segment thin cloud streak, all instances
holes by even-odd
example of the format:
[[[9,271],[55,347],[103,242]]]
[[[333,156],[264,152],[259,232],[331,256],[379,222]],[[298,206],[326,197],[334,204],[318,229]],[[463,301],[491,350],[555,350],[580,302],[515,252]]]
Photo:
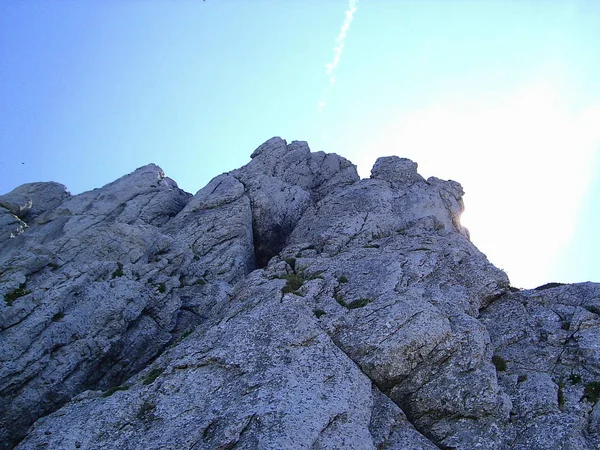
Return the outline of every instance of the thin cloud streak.
[[[357,12],[359,0],[349,0],[348,8],[345,12],[345,18],[341,28],[335,41],[334,54],[332,61],[325,65],[326,73],[329,79],[329,84],[323,91],[321,98],[318,103],[318,110],[321,115],[327,103],[327,97],[331,88],[336,82],[334,72],[340,62],[348,32],[356,11]]]

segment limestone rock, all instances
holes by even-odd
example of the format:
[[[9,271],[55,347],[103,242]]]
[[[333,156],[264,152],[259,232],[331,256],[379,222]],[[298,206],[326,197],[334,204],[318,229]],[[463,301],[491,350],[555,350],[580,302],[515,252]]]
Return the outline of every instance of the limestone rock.
[[[0,207],[8,209],[11,213],[28,222],[45,212],[50,211],[71,195],[66,191],[65,185],[53,182],[38,182],[36,183],[28,183],[20,186],[8,193],[0,196]]]
[[[3,198],[0,232],[11,232],[0,248],[0,392],[0,448],[164,449],[264,448],[355,449],[591,449],[600,447],[600,318],[600,285],[592,283],[564,286],[551,284],[529,292],[512,289],[506,274],[489,263],[469,239],[468,231],[460,224],[463,190],[457,182],[419,176],[415,162],[397,157],[379,158],[369,179],[360,180],[352,163],[337,155],[310,152],[307,143],[273,138],[257,148],[247,166],[218,176],[193,196],[184,192],[155,165],[147,165],[102,188],[68,198],[53,184],[18,189]]]
[[[583,449],[600,448],[600,439],[596,412],[600,395],[600,295],[600,284],[583,283],[517,292],[505,296],[489,306],[480,316],[489,331],[499,371],[499,384],[513,398],[515,431],[514,448],[524,449],[529,448]]]
[[[100,189],[71,197],[65,196],[57,206],[57,183],[26,185],[26,189],[17,189],[12,193],[34,193],[32,199],[51,199],[38,209],[28,230],[4,244],[0,253],[0,293],[4,298],[0,312],[0,389],[5,407],[0,412],[0,442],[16,440],[37,417],[55,409],[84,389],[112,385],[140,370],[171,340],[180,301],[169,275],[176,272],[181,261],[192,255],[174,254],[160,265],[155,255],[164,251],[171,241],[155,228],[181,209],[189,197],[165,177],[157,166],[149,165]]]
[[[264,267],[270,259],[281,251],[287,242],[289,236],[307,208],[325,196],[354,183],[359,179],[355,166],[345,159],[334,154],[311,153],[306,142],[295,141],[288,145],[285,140],[277,137],[271,139],[259,147],[252,155],[253,160],[245,166],[230,173],[243,184],[252,207],[254,240],[257,267]]]

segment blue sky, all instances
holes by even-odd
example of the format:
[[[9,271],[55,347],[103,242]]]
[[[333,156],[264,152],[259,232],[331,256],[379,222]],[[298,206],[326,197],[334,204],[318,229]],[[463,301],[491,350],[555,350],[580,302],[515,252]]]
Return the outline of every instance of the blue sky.
[[[365,178],[377,156],[395,154],[416,160],[423,175],[457,180],[464,185],[466,209],[463,219],[476,245],[498,266],[506,270],[515,285],[530,288],[548,281],[600,281],[600,218],[600,60],[598,56],[600,3],[592,0],[480,1],[302,0],[89,0],[35,1],[3,0],[0,6],[0,193],[26,182],[53,180],[64,183],[73,194],[99,187],[146,163],[155,162],[186,191],[196,192],[214,176],[245,164],[254,148],[272,136],[308,141],[313,151],[335,152],[353,161]]]

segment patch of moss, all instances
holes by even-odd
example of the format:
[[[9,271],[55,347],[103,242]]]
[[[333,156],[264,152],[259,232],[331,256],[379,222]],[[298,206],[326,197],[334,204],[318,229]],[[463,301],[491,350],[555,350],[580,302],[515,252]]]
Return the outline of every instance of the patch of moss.
[[[580,375],[576,373],[572,373],[567,379],[572,385],[579,384],[581,381],[581,377]]]
[[[166,286],[164,282],[158,285],[158,291],[161,293],[165,293],[166,291]]]
[[[343,284],[348,282],[349,281],[347,277],[346,276],[342,276],[338,278],[339,283],[342,283]]]
[[[492,362],[498,372],[506,371],[507,367],[507,362],[501,356],[497,355],[493,355],[492,358]]]
[[[354,309],[361,308],[365,306],[371,302],[371,300],[367,298],[362,298],[355,300],[347,304],[346,303],[346,308],[349,309]]]
[[[206,284],[207,283],[204,279],[200,278],[193,283],[195,285],[202,286]]]
[[[590,382],[585,385],[583,397],[582,398],[587,400],[595,404],[600,400],[600,382],[594,381],[595,382]]]
[[[117,268],[112,274],[112,279],[119,277],[121,277],[124,275],[122,263],[118,262],[117,263]]]
[[[21,283],[18,288],[17,288],[10,292],[5,294],[4,296],[4,300],[8,306],[12,306],[13,302],[18,298],[26,295],[30,293],[31,291],[26,288],[26,283]]]
[[[149,385],[153,383],[163,372],[165,368],[154,368],[143,377],[142,382],[145,385]]]
[[[102,394],[102,397],[108,397],[114,394],[115,392],[128,390],[131,386],[127,384],[123,384],[118,386],[114,386],[110,388]]]

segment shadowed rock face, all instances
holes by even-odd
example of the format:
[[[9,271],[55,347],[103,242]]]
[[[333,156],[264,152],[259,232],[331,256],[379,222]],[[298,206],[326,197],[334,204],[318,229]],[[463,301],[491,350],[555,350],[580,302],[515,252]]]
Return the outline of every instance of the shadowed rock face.
[[[155,165],[146,166],[102,188],[71,197],[58,183],[31,183],[0,197],[0,330],[0,448],[101,449],[218,448],[413,449],[591,449],[600,447],[600,336],[600,288],[598,284],[550,285],[541,290],[519,291],[473,246],[460,222],[463,192],[458,182],[421,178],[414,162],[396,157],[379,158],[369,179],[360,180],[352,163],[334,154],[311,153],[307,143],[272,138],[255,150],[248,165],[217,177],[193,196],[184,192]]]

